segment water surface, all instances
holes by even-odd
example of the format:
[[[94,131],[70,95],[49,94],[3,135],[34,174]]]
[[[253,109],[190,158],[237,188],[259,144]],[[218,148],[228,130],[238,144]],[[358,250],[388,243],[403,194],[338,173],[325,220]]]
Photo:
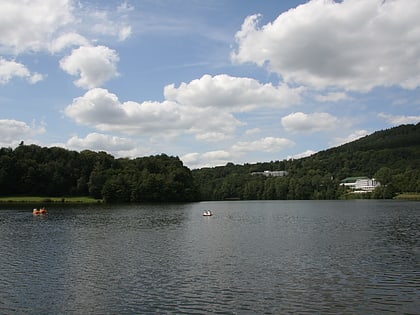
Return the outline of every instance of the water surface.
[[[298,201],[210,202],[183,204],[66,206],[50,205],[47,217],[32,216],[30,207],[2,205],[0,211],[0,313],[11,314],[33,313],[52,314],[108,314],[161,313],[280,314],[289,312],[333,314],[340,313],[363,313],[376,314],[397,313],[418,314],[420,307],[420,202],[380,201],[357,201]],[[214,210],[215,216],[205,218],[201,214],[206,209]]]

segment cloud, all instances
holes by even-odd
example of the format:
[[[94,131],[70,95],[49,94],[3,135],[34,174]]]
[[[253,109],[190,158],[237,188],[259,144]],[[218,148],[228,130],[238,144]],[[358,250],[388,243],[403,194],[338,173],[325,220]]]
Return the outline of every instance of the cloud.
[[[172,84],[165,87],[164,92],[165,100],[161,102],[150,101],[140,102],[132,101],[120,102],[115,94],[110,93],[105,89],[95,88],[88,91],[82,96],[75,99],[65,110],[66,115],[81,124],[89,126],[101,131],[116,131],[133,135],[149,134],[153,133],[168,137],[183,134],[192,134],[199,140],[214,142],[229,138],[233,135],[237,127],[245,124],[234,117],[234,113],[267,107],[288,107],[300,101],[299,89],[290,89],[284,85],[276,87],[270,84],[261,84],[254,79],[234,77],[226,75],[213,76],[205,75],[199,79],[194,80],[189,83],[183,83],[177,88]],[[66,60],[62,66],[74,65],[73,61]],[[70,67],[66,70],[73,71],[79,69],[79,67]]]
[[[293,89],[285,85],[274,86],[270,83],[266,84],[261,84],[255,79],[239,77],[234,77],[224,74],[213,76],[206,74],[199,79],[195,79],[188,83],[182,83],[177,89],[173,84],[165,87],[164,92],[165,99],[179,102],[186,105],[193,104],[199,107],[216,107],[225,110],[227,109],[235,111],[249,111],[254,109],[263,107],[286,108],[291,106],[300,102],[300,97],[301,89]]]
[[[48,51],[55,53],[66,47],[77,45],[87,45],[87,37],[95,38],[99,35],[112,36],[121,41],[127,39],[131,34],[131,26],[127,23],[130,6],[122,4],[116,8],[109,8],[105,10],[100,10],[93,6],[87,6],[72,0],[15,0],[13,1],[0,1],[0,11],[2,15],[0,22],[0,52],[18,54],[29,51],[31,52]]]
[[[414,116],[394,115],[390,115],[383,113],[379,113],[378,116],[383,119],[387,121],[389,123],[393,125],[410,124],[417,124],[419,121],[420,123],[420,116]]]
[[[231,158],[231,154],[229,152],[222,150],[218,150],[216,151],[211,151],[203,153],[202,155],[205,159],[209,159],[216,160],[214,159],[221,160],[226,160],[230,158]]]
[[[254,129],[249,129],[245,131],[245,134],[248,135],[252,135],[257,134],[261,132],[261,129],[259,128],[252,128]]]
[[[131,26],[127,25],[124,25],[120,27],[117,34],[119,41],[123,41],[130,37],[132,32],[132,30]]]
[[[319,95],[315,96],[315,99],[320,102],[336,102],[345,100],[349,100],[350,98],[346,93],[342,92],[331,92],[323,95]]]
[[[239,142],[232,147],[232,151],[240,153],[256,151],[261,152],[274,152],[281,151],[287,148],[294,146],[294,142],[290,140],[285,138],[266,137],[255,141],[247,142]]]
[[[182,156],[181,155],[181,159],[185,165],[197,165],[200,157],[200,153],[199,153],[193,152],[195,153],[188,153]]]
[[[235,160],[249,152],[277,152],[285,150],[295,145],[293,141],[283,138],[266,137],[258,140],[246,142],[239,142],[231,146],[226,150],[218,150],[199,153],[198,152],[190,153],[181,156],[181,160],[190,168],[195,168],[210,167],[224,165]]]
[[[68,47],[75,46],[87,46],[89,45],[89,41],[83,36],[77,33],[71,32],[64,34],[56,38],[50,43],[49,50],[53,53],[59,52]]]
[[[30,134],[31,130],[30,126],[28,126],[25,122],[13,120],[4,119],[0,119],[0,132],[1,138],[3,143],[8,143],[12,141],[14,141]]]
[[[105,151],[109,152],[120,151],[127,151],[131,150],[135,147],[135,143],[132,140],[125,138],[108,135],[97,133],[90,133],[84,138],[80,138],[76,136],[71,137],[67,142],[65,146],[75,150],[83,150],[87,148],[98,151]]]
[[[19,53],[26,51],[38,51],[46,49],[50,40],[54,37],[55,32],[64,26],[72,22],[74,18],[71,12],[71,1],[65,0],[34,0],[30,1],[20,0],[12,1],[0,1],[0,12],[2,12],[2,17],[0,23],[0,51],[6,52]]]
[[[358,139],[368,135],[370,133],[366,130],[356,130],[356,131],[352,133],[348,136],[344,138],[335,138],[333,142],[330,144],[333,146],[337,146],[354,141]]]
[[[298,83],[317,89],[332,87],[341,88],[345,90],[366,92],[378,86],[400,86],[406,89],[414,89],[420,86],[420,65],[418,58],[420,51],[420,24],[417,16],[420,11],[420,2],[409,0],[388,1],[370,0],[349,0],[336,2],[332,0],[313,0],[279,15],[272,23],[259,27],[260,15],[253,15],[246,18],[240,31],[236,32],[237,49],[231,53],[232,60],[239,63],[251,62],[261,66],[267,66],[269,70],[278,73],[286,83]]]
[[[309,150],[305,150],[307,151],[291,156],[290,156],[286,159],[298,159],[310,156],[316,153],[317,153],[317,151]]]
[[[116,21],[109,20],[107,12],[96,12],[93,16],[97,23],[92,26],[92,30],[96,33],[104,35],[117,37],[119,41],[123,41],[130,37],[132,32],[131,26],[120,23],[114,22]]]
[[[75,81],[75,85],[86,89],[97,87],[101,85],[106,81],[119,75],[116,68],[116,64],[119,60],[117,53],[113,50],[104,46],[83,46],[73,50],[71,54],[60,61],[60,67],[65,71],[71,75],[80,75],[79,79]]]
[[[76,98],[64,111],[67,116],[75,120],[77,123],[89,126],[101,131],[115,131],[132,135],[152,135],[171,136],[183,134],[193,134],[197,137],[206,140],[212,140],[217,141],[219,137],[224,137],[232,133],[241,123],[228,113],[210,108],[199,108],[192,106],[183,105],[172,101],[154,102],[150,101],[141,103],[130,101],[121,103],[116,95],[108,92],[106,89],[96,88],[86,92],[83,96]]]
[[[126,3],[123,3],[115,8],[106,8],[107,4],[103,5],[101,9],[94,7],[88,8],[83,17],[90,29],[85,31],[97,34],[108,36],[116,37],[119,41],[123,41],[130,37],[132,32],[131,26],[126,22],[128,19],[128,14],[134,9]]]
[[[16,56],[22,54],[30,53],[47,52],[55,54],[61,52],[67,48],[77,46],[82,46],[72,51],[70,55],[60,60],[60,66],[63,70],[72,75],[80,75],[79,79],[75,81],[76,85],[83,88],[91,88],[99,86],[108,80],[118,75],[116,67],[119,58],[115,51],[104,46],[91,47],[91,42],[97,42],[105,36],[115,37],[120,41],[127,39],[131,34],[131,26],[127,23],[129,10],[128,4],[122,4],[115,8],[109,7],[105,10],[100,10],[90,4],[86,6],[71,0],[17,0],[13,1],[0,1],[0,11],[2,15],[0,22],[0,54]],[[43,79],[43,75],[36,73],[29,73],[26,65],[9,62],[7,70],[4,60],[0,57],[2,63],[0,76],[0,84],[7,83],[12,76],[26,77],[30,83],[35,83]]]
[[[31,84],[37,83],[43,79],[42,75],[38,73],[32,73],[22,64],[15,61],[9,61],[1,57],[0,58],[0,84],[5,84],[9,82],[13,77],[18,77],[27,79]]]
[[[126,13],[130,12],[134,10],[134,7],[131,5],[126,1],[122,2],[117,8],[117,11],[120,13]]]
[[[11,119],[0,119],[0,145],[6,147],[11,147],[15,146],[23,140],[27,140],[28,138],[38,134],[46,132],[44,126],[35,126],[35,123],[31,126],[24,122]]]
[[[218,150],[216,151],[211,151],[203,153],[189,153],[182,156],[181,155],[181,159],[185,165],[186,165],[190,168],[194,169],[206,167],[211,167],[219,165],[225,165],[229,162],[231,162],[233,157],[229,152],[222,150]]]
[[[307,114],[300,112],[296,112],[286,116],[281,119],[281,123],[285,130],[289,132],[299,132],[310,133],[333,129],[338,126],[339,120],[335,117],[327,113],[317,113]]]

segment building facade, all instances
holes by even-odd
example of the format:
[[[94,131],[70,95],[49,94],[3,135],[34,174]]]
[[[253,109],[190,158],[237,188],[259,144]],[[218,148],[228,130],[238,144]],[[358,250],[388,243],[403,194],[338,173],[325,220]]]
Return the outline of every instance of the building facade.
[[[350,177],[343,180],[340,185],[347,187],[347,188],[352,190],[355,192],[372,192],[376,187],[380,186],[380,182],[377,181],[373,178],[371,179],[367,177]]]

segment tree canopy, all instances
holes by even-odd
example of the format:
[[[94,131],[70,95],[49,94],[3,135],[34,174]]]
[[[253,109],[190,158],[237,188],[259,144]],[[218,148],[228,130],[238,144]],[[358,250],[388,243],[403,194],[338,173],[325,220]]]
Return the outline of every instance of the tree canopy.
[[[369,196],[374,198],[393,197],[396,193],[409,192],[420,192],[420,123],[413,125],[404,125],[381,131],[376,132],[370,135],[344,145],[326,150],[305,158],[252,164],[234,165],[229,162],[226,166],[193,170],[193,175],[199,187],[202,199],[211,200],[218,200],[235,198],[244,199],[331,199],[344,198],[346,191],[339,183],[345,178],[352,176],[364,176],[376,178],[383,185]],[[262,172],[266,170],[272,171],[279,170],[284,170],[288,172],[288,176],[278,177],[268,177],[261,175],[251,175],[252,172]]]
[[[15,149],[5,148],[0,149],[0,191],[2,195],[73,196],[89,196],[109,202],[173,201],[183,201],[198,200],[198,190],[194,184],[191,172],[178,157],[171,157],[164,154],[133,159],[116,159],[111,155],[104,152],[95,152],[87,150],[81,152],[71,151],[62,148],[54,147],[48,148],[35,145],[26,145],[22,144]]]
[[[224,166],[191,170],[186,167],[179,158],[164,154],[133,159],[116,158],[105,152],[96,152],[88,150],[78,152],[56,147],[41,147],[33,144],[29,145],[22,143],[14,149],[8,148],[0,148],[0,195],[7,196],[25,195],[48,196],[88,196],[101,199],[107,202],[180,201],[241,199],[249,200],[268,199],[335,199],[342,198],[346,192],[340,181],[347,177],[364,176],[376,178],[382,185],[368,196],[375,198],[392,198],[396,193],[409,192],[420,193],[420,123],[413,125],[405,125],[381,131],[344,145],[326,150],[305,158],[237,165],[230,163]],[[268,171],[287,171],[287,176],[267,176],[257,173]]]

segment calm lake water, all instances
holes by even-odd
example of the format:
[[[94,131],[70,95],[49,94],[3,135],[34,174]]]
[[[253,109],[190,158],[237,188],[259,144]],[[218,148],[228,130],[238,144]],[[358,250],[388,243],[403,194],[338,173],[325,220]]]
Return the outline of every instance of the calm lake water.
[[[30,206],[14,206],[2,205],[0,211],[0,314],[184,314],[259,314],[310,313],[335,314],[339,313],[376,314],[399,313],[420,314],[420,202],[378,201],[360,201],[300,201],[210,202],[183,204],[68,206],[50,206],[47,217],[33,217]],[[214,217],[202,217],[202,211],[212,208]]]

